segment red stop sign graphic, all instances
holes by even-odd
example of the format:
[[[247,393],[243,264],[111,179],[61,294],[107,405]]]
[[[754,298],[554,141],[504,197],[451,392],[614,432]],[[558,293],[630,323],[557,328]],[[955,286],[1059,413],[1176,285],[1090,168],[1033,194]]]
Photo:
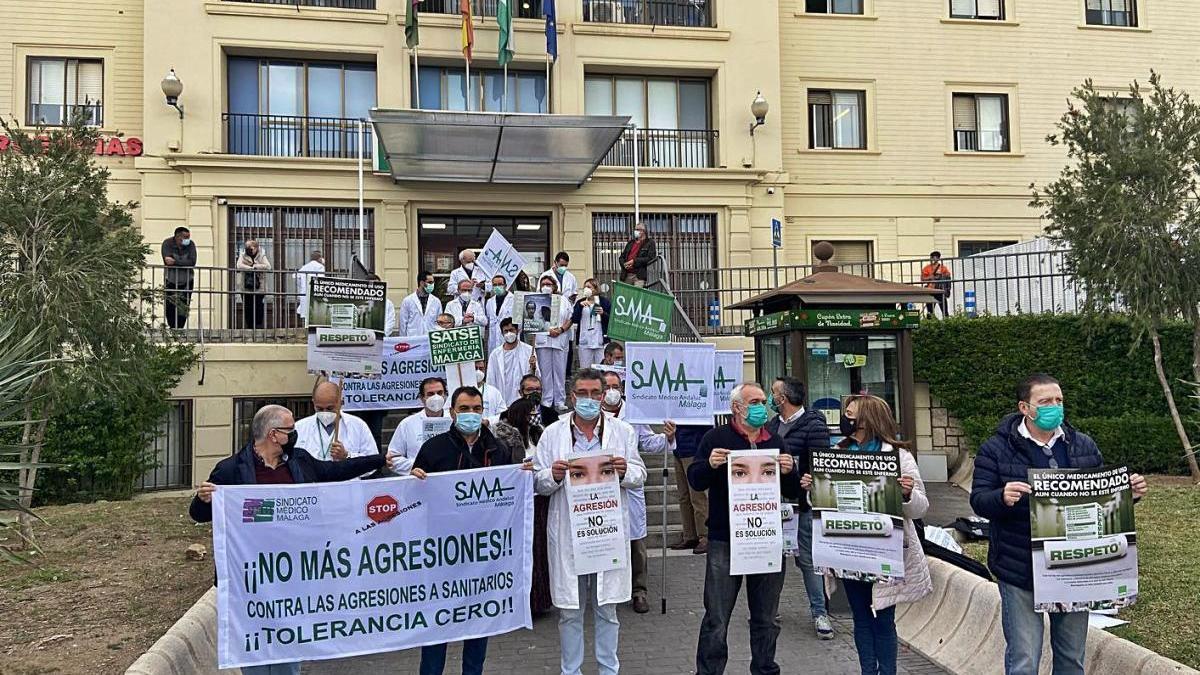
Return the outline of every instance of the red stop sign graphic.
[[[381,523],[389,521],[397,515],[399,507],[397,501],[392,497],[388,495],[375,496],[367,505],[367,514],[369,518],[377,523]]]

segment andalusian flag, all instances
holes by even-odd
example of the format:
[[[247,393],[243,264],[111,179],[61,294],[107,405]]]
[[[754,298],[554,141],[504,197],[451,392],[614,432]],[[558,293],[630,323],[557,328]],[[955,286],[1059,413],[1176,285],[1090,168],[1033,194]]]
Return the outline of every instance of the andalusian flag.
[[[471,0],[460,0],[460,11],[462,18],[462,42],[461,49],[467,62],[470,63],[473,58],[474,35],[473,28],[471,10]]]
[[[514,59],[514,35],[513,30],[511,4],[514,0],[498,0],[497,13],[496,17],[499,28],[498,61],[501,66],[506,66]]]
[[[418,6],[419,0],[409,0],[405,21],[405,34],[407,47],[411,49],[417,47],[419,43]]]

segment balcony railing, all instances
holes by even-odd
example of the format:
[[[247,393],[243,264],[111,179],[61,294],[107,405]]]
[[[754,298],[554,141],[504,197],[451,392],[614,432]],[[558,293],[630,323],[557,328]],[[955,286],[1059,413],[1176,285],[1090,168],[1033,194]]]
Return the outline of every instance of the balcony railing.
[[[588,22],[695,27],[713,27],[712,0],[583,0],[583,21]]]
[[[242,155],[355,159],[358,155],[358,138],[360,119],[224,113],[222,117],[225,130],[226,150],[229,154]],[[373,148],[371,126],[363,123],[363,148],[365,156],[370,156]]]
[[[318,7],[342,9],[376,10],[376,0],[223,0],[227,2],[235,2],[257,4],[295,6]]]
[[[513,18],[536,19],[543,19],[542,6],[542,0],[514,0],[509,4],[513,6]],[[451,14],[456,15],[460,13],[460,7],[459,0],[425,0],[421,3],[419,11],[423,13],[434,14]],[[471,0],[472,15],[476,17],[482,16],[489,17],[495,17],[499,0]]]
[[[710,168],[715,166],[715,148],[718,136],[718,130],[637,129],[637,151],[638,165],[642,167],[687,168]],[[632,130],[627,130],[600,164],[604,166],[633,166],[635,144]]]
[[[100,103],[75,105],[32,103],[30,109],[30,124],[42,124],[50,126],[61,126],[69,123],[73,115],[81,113],[85,116],[86,125],[98,127],[103,126],[103,107]]]

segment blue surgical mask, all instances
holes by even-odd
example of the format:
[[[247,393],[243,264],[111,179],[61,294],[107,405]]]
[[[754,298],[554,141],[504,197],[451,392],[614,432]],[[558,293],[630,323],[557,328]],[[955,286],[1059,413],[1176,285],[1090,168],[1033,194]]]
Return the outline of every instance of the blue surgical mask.
[[[575,413],[581,418],[588,421],[596,419],[599,415],[601,411],[601,402],[594,399],[588,398],[578,398],[575,404]]]
[[[747,425],[753,428],[758,429],[764,426],[768,419],[769,415],[767,407],[764,403],[755,403],[748,406],[747,413],[745,419]]]
[[[557,273],[560,275],[565,275],[568,269],[566,265],[561,265],[557,267]]]
[[[459,431],[465,435],[469,435],[477,433],[480,429],[482,424],[482,414],[469,412],[459,412],[455,418],[455,426]]]
[[[192,240],[189,238],[184,238],[182,241],[182,246],[186,246],[190,245]]]
[[[1064,406],[1060,404],[1055,405],[1044,405],[1037,408],[1036,415],[1033,421],[1038,428],[1044,431],[1052,431],[1058,428],[1063,423],[1065,415]]]

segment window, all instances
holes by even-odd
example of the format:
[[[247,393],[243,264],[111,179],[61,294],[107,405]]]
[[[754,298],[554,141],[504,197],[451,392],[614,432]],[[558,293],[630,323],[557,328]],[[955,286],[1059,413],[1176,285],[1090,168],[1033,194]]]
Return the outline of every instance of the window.
[[[508,87],[506,99],[504,71],[497,69],[471,69],[470,105],[468,109],[465,69],[458,67],[429,67],[421,66],[414,82],[414,94],[419,85],[419,109],[439,110],[538,113],[549,113],[549,102],[545,73],[541,71],[517,71],[510,68],[508,75]]]
[[[282,406],[290,410],[297,421],[314,413],[311,397],[272,397],[234,398],[234,446],[230,454],[236,453],[248,444],[252,437],[251,426],[253,418],[257,411],[264,406],[273,404]]]
[[[177,400],[169,402],[170,408],[162,421],[148,451],[156,463],[144,473],[141,480],[141,490],[150,490],[191,487],[192,470],[192,400]]]
[[[1004,20],[1004,0],[950,0],[950,18],[988,20]]]
[[[863,0],[805,0],[805,11],[808,13],[843,14],[861,15],[864,13],[863,6]]]
[[[653,166],[695,168],[711,167],[715,164],[713,155],[717,132],[710,129],[709,82],[704,79],[662,78],[644,78],[603,75],[588,75],[585,79],[585,112],[589,115],[610,115],[629,116],[638,128],[638,160],[640,166]],[[623,136],[602,164],[613,166],[631,166],[634,158],[634,144],[630,131]]]
[[[373,63],[306,61],[228,57],[229,94],[227,119],[228,149],[231,154],[353,158],[357,152],[358,119],[368,119],[370,109],[376,105],[376,71]],[[371,148],[369,138],[364,145]]]
[[[1016,244],[1018,242],[1014,240],[1009,240],[1005,241],[962,241],[958,242],[957,255],[961,258],[982,254],[1000,248]]]
[[[839,240],[823,239],[813,241],[812,246],[816,246],[819,241],[828,241],[834,245],[834,256],[829,260],[830,264],[837,265],[840,272],[867,277],[873,277],[873,270],[871,264],[873,260],[873,242],[868,240]],[[812,264],[819,264],[818,258],[812,254]]]
[[[865,91],[845,91],[811,90],[808,93],[809,115],[809,147],[813,149],[866,149],[866,120]]]
[[[710,0],[583,0],[583,20],[589,22],[597,22],[659,26],[673,26],[708,27],[712,26],[712,10]]]
[[[1091,25],[1127,27],[1136,27],[1138,23],[1136,0],[1085,0],[1086,24]]]
[[[28,111],[27,116],[29,123],[56,126],[67,124],[74,113],[83,112],[89,125],[100,127],[103,123],[103,61],[97,60],[37,57],[28,59]]]
[[[961,152],[1008,152],[1010,148],[1008,129],[1008,96],[1001,94],[963,94],[955,93],[953,100],[954,150]]]

